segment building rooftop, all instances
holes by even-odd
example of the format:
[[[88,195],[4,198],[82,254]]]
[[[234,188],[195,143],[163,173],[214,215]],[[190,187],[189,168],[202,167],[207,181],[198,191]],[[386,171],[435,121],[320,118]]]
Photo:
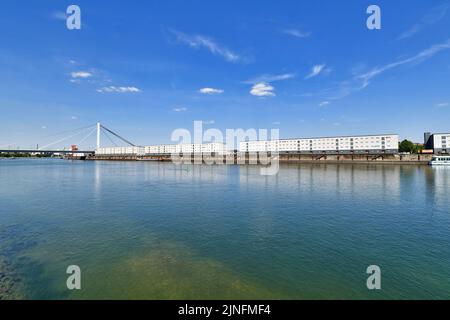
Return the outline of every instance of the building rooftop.
[[[266,141],[271,141],[290,140],[304,140],[323,139],[342,138],[361,137],[366,137],[385,136],[394,136],[392,135],[398,136],[398,134],[370,134],[368,135],[357,135],[337,136],[331,136],[317,137],[313,137],[293,138],[282,138],[271,140],[258,140],[242,141],[245,142]]]

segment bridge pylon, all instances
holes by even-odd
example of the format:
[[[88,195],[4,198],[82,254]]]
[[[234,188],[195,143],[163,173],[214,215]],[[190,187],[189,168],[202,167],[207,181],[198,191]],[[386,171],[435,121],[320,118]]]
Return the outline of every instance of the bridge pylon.
[[[101,126],[100,122],[97,122],[97,131],[96,144],[96,148],[99,149],[100,147],[100,140],[101,130]]]

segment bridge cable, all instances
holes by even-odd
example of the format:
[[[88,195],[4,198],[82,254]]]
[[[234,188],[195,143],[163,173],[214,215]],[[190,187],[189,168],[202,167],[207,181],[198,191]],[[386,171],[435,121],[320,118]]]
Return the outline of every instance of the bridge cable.
[[[78,132],[78,133],[68,136],[51,143],[41,147],[36,150],[41,150],[48,147],[56,144],[61,142],[78,135],[82,133],[83,132]]]
[[[67,133],[74,132],[80,132],[86,129],[92,128],[96,126],[96,124],[90,124],[92,125],[84,126],[79,128],[67,130],[62,131],[52,134],[45,136],[39,139],[44,139],[52,137],[61,135]]]
[[[137,146],[114,132],[107,128],[102,125],[101,124],[101,128],[107,131],[115,136],[126,143],[134,147],[135,146]]]
[[[109,135],[107,131],[103,131],[103,133],[113,145],[117,147],[118,146]]]
[[[79,146],[82,143],[95,132],[96,132],[96,128],[95,127],[93,131],[92,129],[92,131],[88,133],[88,135],[83,138],[83,139],[79,141],[77,145]]]
[[[38,139],[42,141],[42,140],[56,136],[60,136],[62,134],[72,132],[83,132],[83,130],[96,126],[96,124],[90,124],[92,125],[81,127],[76,129],[66,130],[52,134],[48,135],[38,138]],[[15,146],[18,144],[16,143],[7,143],[5,144],[1,144],[0,147],[5,146]],[[38,150],[40,149],[42,148],[38,148]],[[34,148],[29,148],[32,149]]]

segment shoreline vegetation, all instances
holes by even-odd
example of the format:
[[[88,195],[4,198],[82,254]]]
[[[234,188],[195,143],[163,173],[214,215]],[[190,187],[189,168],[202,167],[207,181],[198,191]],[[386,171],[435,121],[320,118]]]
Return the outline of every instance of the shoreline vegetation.
[[[55,157],[50,154],[37,154],[33,155],[29,153],[0,153],[0,158],[48,158]]]

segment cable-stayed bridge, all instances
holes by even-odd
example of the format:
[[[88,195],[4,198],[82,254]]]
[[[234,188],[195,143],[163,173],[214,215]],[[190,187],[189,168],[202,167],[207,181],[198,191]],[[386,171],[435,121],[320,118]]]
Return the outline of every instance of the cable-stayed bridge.
[[[103,138],[107,138],[109,142],[118,147],[117,140],[121,143],[131,146],[137,146],[112,130],[98,123],[83,127],[65,131],[41,138],[47,140],[50,138],[57,139],[43,144],[36,143],[36,148],[23,148],[16,146],[13,144],[6,144],[0,145],[0,153],[29,153],[52,154],[93,154],[95,151],[91,143],[91,146],[86,148],[77,148],[88,141],[89,137],[92,139],[95,133],[95,147],[96,149],[100,148]]]

